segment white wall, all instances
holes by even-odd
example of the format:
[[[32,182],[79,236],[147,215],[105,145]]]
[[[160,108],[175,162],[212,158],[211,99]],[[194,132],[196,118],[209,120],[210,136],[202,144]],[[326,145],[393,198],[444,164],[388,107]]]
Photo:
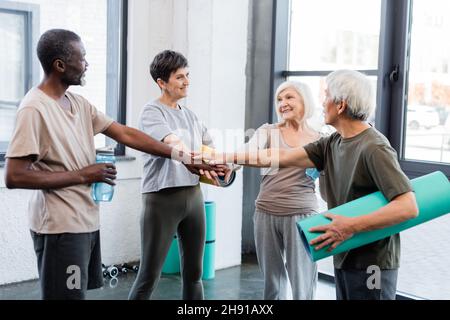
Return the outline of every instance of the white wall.
[[[131,45],[137,42],[140,50],[128,50],[134,55],[130,60],[129,70],[134,70],[135,76],[129,86],[133,100],[128,103],[132,106],[131,123],[136,124],[140,109],[149,97],[156,97],[160,91],[150,78],[148,71],[149,63],[156,54],[165,49],[171,49],[183,52],[189,61],[191,83],[186,103],[211,130],[224,132],[228,129],[244,129],[246,80],[245,73],[247,48],[248,1],[236,0],[229,1],[213,0],[135,0],[130,2],[130,12],[134,12],[135,21],[131,21],[130,30],[131,36],[129,40]],[[216,256],[216,268],[222,268],[240,264],[241,254],[242,179],[240,172],[236,181],[231,188],[223,189],[212,187],[203,187],[205,199],[215,201],[217,205],[216,251],[221,253]],[[216,143],[219,147],[228,148],[219,139]],[[150,30],[147,37],[143,37],[143,30]],[[145,12],[150,12],[150,16],[146,16]]]
[[[248,0],[134,0],[129,2],[129,24],[127,121],[128,125],[136,127],[140,109],[148,100],[157,96],[159,91],[149,78],[148,67],[155,54],[168,48],[183,52],[190,62],[191,82],[190,95],[186,103],[210,129],[244,129],[246,74]],[[138,260],[140,248],[139,237],[139,218],[141,206],[140,183],[141,167],[140,154],[127,148],[127,154],[136,156],[136,161],[118,163],[118,183],[113,201],[101,206],[102,260],[107,264]],[[0,284],[37,278],[35,257],[28,229],[27,206],[30,191],[5,189],[3,179],[0,179]],[[217,202],[216,265],[218,269],[240,264],[241,254],[242,176],[240,172],[234,185],[227,189],[203,187],[205,199]],[[222,141],[217,141],[217,145],[224,148],[230,148]],[[0,178],[5,173],[0,168]]]

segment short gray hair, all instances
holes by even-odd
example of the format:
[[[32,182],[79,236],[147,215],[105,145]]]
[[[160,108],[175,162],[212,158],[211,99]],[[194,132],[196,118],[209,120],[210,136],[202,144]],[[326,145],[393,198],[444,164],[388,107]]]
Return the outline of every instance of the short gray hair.
[[[326,77],[326,81],[328,92],[332,100],[336,103],[343,101],[346,101],[347,105],[347,115],[351,117],[352,119],[364,121],[371,115],[374,109],[373,102],[374,95],[371,83],[368,77],[360,72],[352,70],[338,70],[331,73]]]
[[[303,120],[307,120],[313,117],[314,113],[314,102],[311,90],[308,85],[304,83],[296,81],[287,81],[280,84],[277,89],[274,98],[274,104],[276,113],[278,116],[280,122],[281,120],[280,114],[278,112],[278,103],[277,98],[280,93],[286,89],[291,88],[295,90],[299,94],[303,101],[304,109],[304,115]]]
[[[70,60],[74,50],[74,48],[71,43],[74,42],[80,42],[81,38],[75,33],[69,30],[61,29],[50,29],[45,32],[40,38],[37,45],[37,54],[40,61],[45,74],[48,75],[52,72],[53,66],[53,62],[57,59],[62,59],[66,63]]]

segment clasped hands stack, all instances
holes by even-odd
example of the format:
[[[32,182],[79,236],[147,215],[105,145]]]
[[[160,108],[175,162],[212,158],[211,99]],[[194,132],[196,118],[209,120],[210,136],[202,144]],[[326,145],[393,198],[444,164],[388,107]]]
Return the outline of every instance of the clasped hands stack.
[[[201,182],[208,183],[217,186],[221,185],[218,179],[220,179],[226,183],[228,183],[234,171],[238,170],[238,167],[231,167],[224,163],[222,164],[215,161],[211,161],[214,157],[215,153],[214,149],[203,145],[200,152],[190,152],[189,157],[187,154],[184,156],[182,161],[188,170],[192,173],[198,175],[202,177]]]

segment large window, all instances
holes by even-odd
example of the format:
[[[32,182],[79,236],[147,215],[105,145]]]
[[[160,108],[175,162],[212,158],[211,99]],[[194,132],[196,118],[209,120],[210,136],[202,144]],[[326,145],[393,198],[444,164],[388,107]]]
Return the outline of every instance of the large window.
[[[274,26],[274,56],[273,89],[283,80],[294,79],[308,83],[316,95],[316,102],[320,113],[324,84],[323,77],[331,71],[342,68],[360,70],[371,77],[377,93],[376,102],[375,125],[389,140],[397,152],[403,171],[411,178],[439,170],[450,176],[450,46],[446,40],[450,27],[450,3],[445,0],[344,0],[340,1],[276,0],[274,4],[276,11]],[[447,271],[450,261],[449,254],[450,214],[401,233],[402,235],[402,253],[398,284],[398,291],[407,296],[429,299],[450,299],[450,275]],[[331,258],[319,261],[319,272],[333,275],[333,266]],[[327,207],[322,202],[322,210]]]
[[[382,18],[385,24],[381,38],[383,45],[380,73],[383,77],[383,85],[378,97],[378,101],[383,112],[383,120],[378,124],[399,154],[400,164],[409,177],[414,177],[438,170],[442,171],[450,178],[450,147],[449,143],[450,123],[449,117],[450,105],[450,74],[448,70],[450,47],[444,40],[450,28],[448,21],[450,17],[449,5],[447,1],[437,0],[428,1],[420,0],[402,0],[398,1],[384,1]]]
[[[14,128],[14,123],[17,106],[24,95],[31,86],[38,81],[38,77],[39,69],[36,57],[31,54],[30,49],[37,32],[33,30],[33,21],[38,21],[38,7],[33,5],[27,5],[14,2],[0,1],[0,107],[0,161],[2,161]]]
[[[324,76],[334,69],[353,69],[362,71],[373,79],[373,86],[376,93],[377,82],[381,0],[345,0],[341,1],[325,0],[312,1],[308,0],[292,0],[291,3],[289,22],[290,20],[288,48],[288,68],[284,74],[290,80],[295,80],[307,83],[315,94],[316,115],[321,115],[324,90]],[[370,120],[374,121],[375,113]]]
[[[432,0],[430,1],[413,1],[411,13],[411,33],[410,48],[409,71],[407,83],[407,92],[408,96],[406,114],[405,139],[403,154],[405,160],[417,160],[450,163],[450,43],[444,40],[450,33],[450,2],[443,0]]]
[[[446,42],[446,32],[449,28],[450,12],[447,1],[431,0],[403,0],[393,2],[387,1],[385,6],[387,25],[385,32],[395,35],[391,45],[386,45],[384,54],[385,58],[383,69],[387,74],[392,66],[398,67],[398,76],[383,93],[389,108],[384,108],[391,118],[386,120],[390,123],[387,135],[399,155],[401,166],[410,178],[438,170],[442,171],[450,178],[450,163],[447,138],[449,131],[447,125],[449,102],[447,96],[450,92],[448,64],[450,48]],[[447,271],[450,262],[447,243],[449,242],[450,216],[448,215],[406,231],[402,233],[402,257],[399,275],[399,290],[413,295],[430,299],[450,299],[450,276]],[[389,12],[397,12],[396,16],[390,15]]]
[[[5,151],[7,146],[8,141],[12,133],[15,113],[16,108],[20,99],[24,96],[26,88],[25,84],[26,74],[26,52],[25,48],[26,40],[26,36],[25,27],[27,22],[25,15],[19,14],[13,14],[0,11],[0,37],[3,43],[0,52],[0,60],[2,63],[0,66],[0,77],[0,108],[0,151]],[[9,77],[4,76],[9,74]]]
[[[3,159],[13,129],[16,110],[25,93],[33,86],[37,85],[43,74],[37,59],[35,49],[39,35],[49,29],[62,28],[71,30],[80,35],[87,51],[86,58],[90,65],[86,75],[87,85],[83,87],[72,87],[68,90],[81,94],[94,104],[97,108],[121,123],[125,122],[126,28],[127,1],[123,0],[17,0],[13,1],[0,1],[0,57],[2,62],[0,69],[0,155]],[[102,134],[95,137],[96,148],[110,144]],[[124,149],[121,145],[117,149],[118,154],[123,154]]]

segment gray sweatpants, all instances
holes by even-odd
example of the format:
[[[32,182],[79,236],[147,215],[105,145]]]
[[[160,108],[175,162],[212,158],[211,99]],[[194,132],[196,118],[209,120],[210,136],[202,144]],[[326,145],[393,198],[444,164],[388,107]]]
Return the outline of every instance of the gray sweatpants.
[[[160,277],[163,265],[174,236],[177,232],[179,240],[182,276],[182,298],[186,300],[198,300],[203,299],[202,268],[205,239],[205,216],[203,198],[200,185],[190,187],[181,187],[164,189],[157,192],[143,194],[143,209],[141,217],[141,256],[140,267],[135,281],[129,295],[129,299],[149,299],[157,285]]]
[[[310,300],[314,299],[317,282],[317,264],[310,259],[301,241],[299,233],[296,224],[297,220],[307,217],[306,215],[288,216],[277,216],[261,212],[256,210],[254,216],[254,226],[255,242],[258,262],[264,277],[264,293],[263,298],[267,300],[283,300],[287,299],[287,288],[289,280],[292,291],[292,298],[295,300]]]

